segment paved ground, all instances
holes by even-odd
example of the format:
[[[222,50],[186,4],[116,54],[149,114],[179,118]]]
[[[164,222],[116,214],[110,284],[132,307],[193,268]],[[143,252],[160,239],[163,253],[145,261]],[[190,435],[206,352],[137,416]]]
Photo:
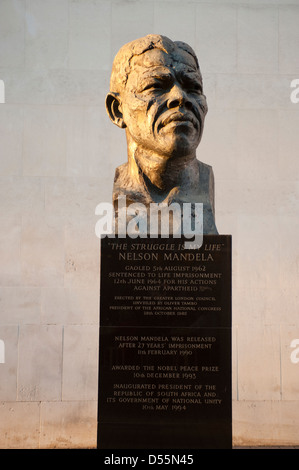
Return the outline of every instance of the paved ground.
[[[266,450],[264,449],[270,450],[274,450],[281,449],[286,450],[295,449],[299,450],[299,446],[247,446],[249,447],[243,446],[234,446],[233,449],[243,450],[248,449],[257,449]]]

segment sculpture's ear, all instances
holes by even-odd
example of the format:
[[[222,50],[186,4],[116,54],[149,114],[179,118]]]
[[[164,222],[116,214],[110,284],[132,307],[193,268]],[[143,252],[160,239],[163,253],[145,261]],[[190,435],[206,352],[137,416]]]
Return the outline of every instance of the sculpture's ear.
[[[115,93],[111,92],[109,92],[106,97],[106,109],[109,116],[112,122],[121,128],[125,128],[126,126],[124,122],[123,117],[121,106],[121,101],[119,95]]]

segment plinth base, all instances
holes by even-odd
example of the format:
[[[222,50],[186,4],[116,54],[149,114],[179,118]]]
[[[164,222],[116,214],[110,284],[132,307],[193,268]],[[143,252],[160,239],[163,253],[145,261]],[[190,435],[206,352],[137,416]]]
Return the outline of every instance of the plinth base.
[[[184,250],[181,240],[154,240],[156,251],[152,247],[153,240],[103,240],[101,250],[101,308],[99,382],[98,449],[228,449],[232,447],[231,366],[231,236],[205,236],[203,246],[197,250]]]

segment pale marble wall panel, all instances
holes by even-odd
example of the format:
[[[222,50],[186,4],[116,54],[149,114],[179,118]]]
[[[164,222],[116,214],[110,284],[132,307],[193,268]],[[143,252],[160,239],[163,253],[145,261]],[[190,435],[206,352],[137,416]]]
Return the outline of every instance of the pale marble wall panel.
[[[24,27],[26,8],[25,2],[22,0],[16,0],[12,2],[11,0],[2,0],[0,7],[0,30],[3,31],[20,31],[18,30],[24,31]]]
[[[60,70],[50,71],[47,79],[49,91],[44,97],[47,103],[74,105],[79,106],[93,106],[98,105],[103,106],[106,93],[109,87],[110,72],[99,70]]]
[[[17,286],[21,285],[21,262],[20,258],[21,248],[21,219],[15,216],[7,214],[5,217],[1,215],[0,220],[2,230],[0,232],[0,257],[1,261],[0,266],[0,286]]]
[[[292,308],[289,297],[283,292],[275,287],[265,289],[256,284],[253,289],[240,287],[236,279],[233,288],[233,323],[240,326],[255,325],[258,330],[263,325],[279,325],[284,322],[289,323],[295,316],[295,312]]]
[[[295,216],[298,215],[299,191],[299,181],[290,180],[287,182],[281,182],[279,186],[278,185],[279,194],[278,213],[281,217],[285,216],[289,216],[291,222]]]
[[[0,176],[7,176],[20,175],[22,172],[22,145],[23,123],[23,111],[22,107],[6,105],[0,107],[0,137],[2,152],[0,160]]]
[[[217,217],[231,216],[234,213],[235,217],[232,227],[237,223],[242,228],[243,222],[248,224],[249,230],[243,241],[249,242],[251,231],[256,229],[252,224],[252,217],[260,218],[263,225],[263,216],[273,218],[273,229],[276,233],[279,228],[279,215],[282,215],[285,207],[289,216],[295,215],[296,207],[298,200],[298,183],[293,183],[285,185],[278,182],[264,182],[261,177],[258,181],[247,179],[244,174],[244,179],[240,179],[222,180],[219,175],[217,179],[216,197]],[[216,162],[214,173],[217,175],[217,164]],[[238,241],[239,237],[234,241]]]
[[[75,324],[84,324],[89,323],[94,325],[93,329],[97,329],[97,326],[99,318],[99,289],[88,288],[84,289],[80,288],[76,289],[69,289],[61,287],[47,287],[41,289],[41,322],[47,324],[60,324],[64,325]]]
[[[237,10],[235,5],[228,5],[224,6],[218,5],[203,5],[199,4],[196,10],[196,49],[203,74],[208,73],[232,73],[236,72],[237,60]]]
[[[86,218],[91,220],[95,213],[95,207],[100,201],[101,185],[105,184],[101,179],[100,175],[96,175],[95,177],[90,177],[46,178],[45,183],[45,213],[50,216],[54,214],[58,218],[62,216],[68,216],[73,218]],[[87,229],[86,233],[91,233]]]
[[[232,328],[232,355],[233,359],[232,366],[232,401],[234,401],[238,399],[238,366],[237,368],[238,362],[238,327],[234,325]]]
[[[18,74],[13,68],[5,68],[0,65],[0,74],[1,78],[5,83],[7,104],[26,104],[30,105],[45,104],[49,105],[53,104],[58,105],[99,105],[103,106],[104,99],[109,86],[110,72],[99,70],[71,70],[65,69],[29,68],[18,70]]]
[[[0,61],[1,67],[23,67],[25,63],[25,44],[24,40],[25,28],[25,4],[23,0],[18,0],[13,2],[9,0],[2,0],[0,6]]]
[[[215,107],[223,109],[278,109],[283,108],[290,109],[294,107],[290,100],[290,84],[294,76],[290,75],[266,74],[242,74],[239,73],[235,74],[220,74],[216,76],[216,94]]]
[[[31,401],[60,401],[62,390],[62,327],[55,325],[20,325],[19,352],[18,385],[18,395],[17,400],[22,402]]]
[[[275,73],[278,69],[278,11],[274,8],[258,5],[254,6],[243,6],[238,9],[238,72],[251,74],[254,73]]]
[[[97,423],[97,401],[65,401],[63,402],[46,402],[41,404],[41,420],[40,443],[40,449],[52,448],[65,449],[87,448],[96,447]]]
[[[247,401],[236,401],[233,406],[234,426],[233,424],[234,438],[234,444],[238,446],[264,446],[277,444],[276,430],[279,425],[279,421],[280,407],[281,403],[277,401],[259,401],[249,400]]]
[[[26,67],[34,69],[44,68],[49,69],[63,68],[67,66],[68,60],[68,0],[53,0],[51,3],[40,0],[29,0],[26,4]]]
[[[217,177],[217,185],[215,191],[215,207],[217,220],[219,220],[219,217],[230,214],[234,214],[235,220],[235,226],[238,223],[237,216],[242,210],[242,201],[240,197],[236,198],[237,193],[239,197],[239,190],[240,184],[238,180],[233,178],[225,180],[221,180],[221,175],[217,167],[217,161],[213,166],[215,181]],[[219,233],[223,233],[219,226]],[[236,167],[234,171],[236,173]],[[245,202],[247,203],[247,197]],[[243,198],[245,198],[245,194]]]
[[[37,104],[49,102],[53,102],[57,93],[53,86],[49,70],[45,69],[28,69],[22,68],[17,71],[12,68],[5,68],[0,65],[0,75],[2,80],[3,78],[5,85],[5,94],[6,104]],[[53,74],[57,73],[55,70]]]
[[[92,288],[98,291],[100,279],[99,273],[100,239],[95,236],[95,224],[84,219],[68,222],[65,229],[65,263],[64,286],[68,288]],[[89,226],[89,230],[85,229]]]
[[[24,285],[39,286],[62,286],[64,274],[64,228],[61,224],[62,221],[52,216],[46,217],[23,216],[22,225],[21,258],[22,270],[22,281]]]
[[[217,110],[211,105],[205,119],[205,127],[201,143],[197,150],[197,158],[202,161],[207,163],[213,166],[214,175],[217,185],[215,185],[216,198],[217,200],[217,193],[221,186],[225,186],[226,191],[229,183],[225,182],[218,183],[219,180],[236,180],[237,176],[238,160],[236,133],[238,121],[238,115],[236,110],[231,110],[223,109]],[[205,91],[207,94],[208,107],[210,103],[210,96],[209,91]],[[231,207],[227,207],[228,212]],[[218,206],[217,213],[218,215]]]
[[[31,34],[35,34],[39,32],[52,32],[68,29],[68,0],[51,0],[50,2],[42,0],[26,0],[26,16],[27,28]]]
[[[299,169],[298,146],[299,113],[299,105],[295,105],[290,109],[284,109],[279,111],[278,141],[279,161],[278,169],[279,169],[280,180],[288,182],[291,181],[299,181]],[[299,78],[299,73],[295,76]]]
[[[1,67],[22,67],[24,64],[25,49],[24,42],[22,41],[24,33],[16,31],[11,32],[9,31],[1,31],[0,36],[0,53]],[[1,105],[4,100],[2,97],[2,90],[3,84],[1,84]],[[10,47],[12,52],[7,54],[8,47]]]
[[[295,399],[294,401],[290,400],[285,400],[280,402],[279,411],[278,424],[275,428],[275,439],[277,444],[286,446],[299,445],[299,417],[298,406],[296,406],[297,400]]]
[[[36,402],[17,402],[13,400],[0,403],[0,413],[1,417],[0,422],[0,437],[1,435],[0,446],[1,449],[38,449],[39,444],[40,426],[40,403]]]
[[[292,324],[281,326],[281,350],[282,372],[282,400],[292,400],[296,401],[298,399],[299,387],[299,324],[298,320],[295,328]]]
[[[238,261],[237,270],[238,275],[236,280],[237,286],[241,289],[245,287],[254,295],[255,289],[271,289],[274,282],[277,287],[279,276],[279,234],[276,217],[274,216],[263,214],[264,215],[238,216],[238,238],[235,242],[237,245]],[[246,283],[244,287],[244,279],[246,279]]]
[[[108,172],[111,178],[115,163],[110,157],[110,143],[108,138],[112,124],[105,110],[105,102],[104,97],[100,106],[75,106],[69,108],[67,135],[67,176],[75,176],[98,177],[102,179]],[[119,128],[119,136],[122,132]],[[108,93],[108,87],[106,91]]]
[[[250,109],[238,110],[238,115],[235,139],[238,146],[238,156],[235,160],[235,165],[238,172],[236,176],[238,180],[250,180],[250,184],[253,189],[259,193],[261,183],[271,189],[276,186],[280,178],[280,173],[278,165],[278,134],[279,128],[278,111],[267,109],[256,110]]]
[[[19,219],[17,224],[21,222],[22,216],[27,216],[35,214],[42,214],[45,205],[44,188],[44,183],[42,179],[37,177],[7,176],[9,177],[0,177],[0,210],[1,216],[10,218],[15,217]]]
[[[294,74],[294,78],[298,78],[299,58],[298,54],[299,32],[298,28],[299,16],[299,7],[298,2],[294,1],[292,2],[287,2],[287,5],[279,7],[279,71],[282,73],[287,73]],[[293,3],[293,6],[288,5],[289,3]]]
[[[161,34],[166,36],[175,41],[178,40],[186,42],[192,47],[195,48],[195,31],[196,25],[195,4],[184,4],[174,1],[170,9],[168,4],[164,2],[156,2],[154,6],[154,21],[153,32],[157,34]],[[167,17],[167,23],[165,20]]]
[[[97,356],[98,344],[98,329],[91,325],[69,325],[64,327],[63,375],[62,400],[97,400],[98,386],[97,374],[98,360]]]
[[[111,22],[112,26],[111,31],[111,46],[112,60],[122,45],[145,35],[153,32],[154,22],[154,4],[151,2],[145,3],[141,3],[137,1],[124,1],[126,2],[120,0],[112,2]]]
[[[298,308],[299,296],[297,284],[297,277],[295,277],[295,281],[293,284],[293,278],[289,276],[288,270],[279,276],[286,276],[287,282],[283,283],[288,285],[285,288],[280,285],[269,292],[270,297],[273,292],[271,301],[266,303],[271,305],[275,302],[274,307],[270,310],[267,311],[267,316],[271,318],[271,322],[274,324],[286,325],[290,324],[294,325],[298,325]],[[299,235],[297,232],[297,239]]]
[[[203,86],[204,94],[206,95],[208,104],[209,112],[218,107],[219,108],[217,105],[216,88],[217,79],[216,74],[210,73],[209,73],[203,69],[201,69],[203,81]],[[196,47],[196,51],[197,53],[197,49]]]
[[[27,106],[25,109],[24,123],[23,152],[23,174],[27,176],[64,176],[66,172],[67,125],[68,112],[66,108],[62,106],[41,106],[31,107]]]
[[[279,255],[280,260],[279,283],[279,288],[289,293],[289,298],[290,302],[293,296],[298,302],[299,298],[299,275],[298,252],[299,224],[298,215],[294,215],[292,216],[281,216],[280,218],[281,228],[279,234]],[[298,317],[296,324],[299,322],[299,318]],[[297,198],[297,207],[299,202]],[[298,307],[297,310],[297,315],[298,313]]]
[[[250,401],[246,402],[238,401],[234,403],[234,443],[238,446],[291,446],[298,445],[298,426],[299,420],[298,409],[293,401],[270,401],[266,402]]]
[[[13,287],[0,287],[0,325],[18,325],[24,323],[28,323],[35,324],[40,323],[41,315],[41,293],[40,288],[19,286]]]
[[[53,29],[49,31],[45,31],[39,23],[38,19],[31,19],[27,22],[28,26],[26,32],[26,66],[30,68],[39,70],[42,69],[58,69],[67,67],[68,55],[68,32],[67,28],[62,30],[56,30],[55,25],[51,25]],[[33,27],[31,21],[35,21],[34,26]]]
[[[253,325],[247,325],[246,327],[238,326],[238,398],[240,401],[244,400],[249,401],[259,400],[265,403],[266,401],[279,400],[281,396],[280,383],[280,345],[279,328],[276,326],[260,326],[257,328]]]
[[[89,1],[73,0],[69,2],[70,14],[69,41],[69,66],[71,69],[96,70],[94,69],[110,70],[111,61],[110,46],[111,14],[111,1]]]
[[[17,379],[18,357],[18,334],[19,336],[18,326],[13,325],[5,326],[0,325],[0,338],[4,343],[4,358],[0,357],[5,361],[0,363],[0,400],[5,401],[12,401],[17,399]]]

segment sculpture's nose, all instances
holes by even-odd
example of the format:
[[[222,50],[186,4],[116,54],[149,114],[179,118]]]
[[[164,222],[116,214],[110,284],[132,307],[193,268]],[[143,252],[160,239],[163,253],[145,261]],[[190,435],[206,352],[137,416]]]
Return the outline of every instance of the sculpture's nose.
[[[169,93],[167,104],[168,108],[174,108],[182,106],[184,106],[188,109],[192,109],[192,104],[185,90],[178,84],[174,84]]]

